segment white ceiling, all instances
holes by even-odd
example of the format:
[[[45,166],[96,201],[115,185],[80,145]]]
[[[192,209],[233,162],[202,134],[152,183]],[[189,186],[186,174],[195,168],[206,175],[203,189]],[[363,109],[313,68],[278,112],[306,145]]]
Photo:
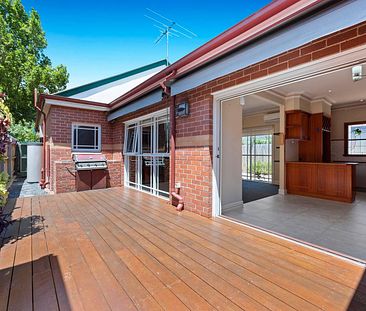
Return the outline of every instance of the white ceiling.
[[[304,81],[298,82],[274,89],[274,91],[284,96],[287,96],[297,94],[301,94],[311,99],[325,98],[335,106],[364,101],[366,105],[366,77],[359,81],[353,83],[352,76],[352,68],[347,68],[342,70],[332,73],[309,79]],[[366,65],[363,66],[364,73],[366,73]]]
[[[256,93],[258,94],[245,96],[245,103],[243,107],[243,114],[247,115],[266,112],[270,112],[279,110],[279,106],[274,104],[273,101],[270,100],[261,95],[263,94],[261,93]]]

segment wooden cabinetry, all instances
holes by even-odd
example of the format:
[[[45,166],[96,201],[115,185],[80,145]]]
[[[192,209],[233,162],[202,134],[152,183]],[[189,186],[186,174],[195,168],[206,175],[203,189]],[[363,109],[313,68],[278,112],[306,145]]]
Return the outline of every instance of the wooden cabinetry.
[[[288,162],[286,165],[286,184],[288,193],[316,197],[333,200],[347,202],[353,202],[355,198],[355,192],[354,188],[355,184],[355,171],[356,165],[351,163],[339,164],[341,163],[323,163],[301,162]]]
[[[298,110],[294,111],[292,111],[286,112],[286,138],[289,139],[308,140],[309,138],[309,114],[305,112]]]
[[[331,153],[330,150],[330,130],[331,122],[330,118],[326,117],[321,113],[310,115],[309,120],[309,140],[299,142],[299,161],[308,162],[330,162]]]

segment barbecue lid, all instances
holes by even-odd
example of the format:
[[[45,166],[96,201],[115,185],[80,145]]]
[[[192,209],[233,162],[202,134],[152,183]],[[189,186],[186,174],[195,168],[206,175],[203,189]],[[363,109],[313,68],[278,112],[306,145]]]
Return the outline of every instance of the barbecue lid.
[[[99,162],[106,161],[106,159],[105,155],[101,154],[74,154],[73,156],[73,160],[76,162]]]

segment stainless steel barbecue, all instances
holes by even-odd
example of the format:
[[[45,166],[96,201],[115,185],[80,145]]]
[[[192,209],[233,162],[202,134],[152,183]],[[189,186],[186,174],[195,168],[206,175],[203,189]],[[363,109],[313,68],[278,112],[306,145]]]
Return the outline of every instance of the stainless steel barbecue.
[[[76,175],[76,187],[77,191],[81,191],[106,188],[107,186],[107,161],[106,157],[102,154],[74,154],[73,159],[75,163]]]
[[[73,154],[73,159],[75,163],[75,168],[77,171],[84,170],[90,170],[107,169],[107,161],[106,157],[102,154]]]

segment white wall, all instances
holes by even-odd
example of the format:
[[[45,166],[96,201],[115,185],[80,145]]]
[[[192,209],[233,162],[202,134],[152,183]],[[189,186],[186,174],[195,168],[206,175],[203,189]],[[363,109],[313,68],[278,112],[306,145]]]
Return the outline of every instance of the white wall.
[[[362,121],[360,122],[366,121],[366,105],[361,106],[350,108],[334,109],[332,110],[331,139],[331,157],[332,161],[340,161],[361,162],[365,162],[365,163],[360,163],[356,168],[356,186],[362,188],[366,188],[366,162],[366,157],[344,157],[344,123]]]
[[[222,106],[222,123],[221,166],[221,194],[222,210],[224,211],[231,208],[242,206],[242,173],[241,169],[242,165],[242,152],[241,148],[242,134],[242,107],[237,99],[226,102],[224,102]]]

